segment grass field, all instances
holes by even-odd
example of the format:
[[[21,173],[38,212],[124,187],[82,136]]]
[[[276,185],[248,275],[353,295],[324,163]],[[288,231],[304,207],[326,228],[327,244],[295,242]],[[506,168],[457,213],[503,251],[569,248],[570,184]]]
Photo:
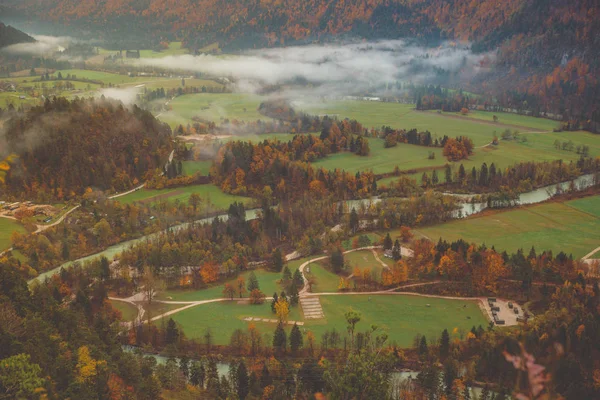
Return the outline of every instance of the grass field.
[[[339,283],[340,277],[327,269],[322,265],[318,263],[312,263],[308,266],[310,273],[307,272],[307,276],[311,277],[315,279],[316,283],[312,285],[311,290],[313,293],[332,292],[337,292]]]
[[[132,304],[120,301],[110,301],[111,306],[121,312],[122,315],[121,320],[124,321],[132,321],[136,319],[138,315],[138,309]]]
[[[461,238],[474,243],[485,243],[488,247],[493,245],[498,250],[513,252],[521,248],[527,250],[534,245],[538,253],[544,250],[552,250],[555,255],[561,251],[572,253],[574,257],[582,257],[600,245],[600,195],[561,203],[549,203],[507,211],[501,211],[421,229],[417,231],[435,241],[441,237],[448,240],[455,240]]]
[[[443,112],[442,115],[457,116],[463,118],[471,118],[476,120],[485,121],[490,123],[494,123],[493,118],[494,115],[498,117],[497,123],[499,127],[504,124],[509,125],[521,126],[540,131],[551,131],[558,126],[560,122],[544,118],[539,118],[516,114],[512,113],[498,112],[474,111],[470,111],[466,116],[459,113],[449,113]],[[437,111],[429,111],[432,112],[437,113]]]
[[[258,112],[258,108],[263,99],[262,97],[256,95],[233,93],[218,94],[204,93],[179,96],[170,103],[172,110],[161,115],[160,119],[174,126],[181,124],[185,125],[193,122],[192,118],[197,117],[203,120],[219,123],[224,119],[246,121],[254,121],[260,119],[264,120],[267,119]]]
[[[199,172],[203,175],[208,175],[211,167],[212,163],[211,161],[183,161],[182,164],[183,170],[183,174],[189,176],[193,175]]]
[[[11,247],[12,244],[10,238],[12,233],[15,231],[22,233],[26,233],[24,227],[14,220],[6,218],[0,218],[0,252],[7,249]]]
[[[424,334],[430,339],[440,336],[443,329],[451,331],[455,328],[466,332],[473,326],[487,326],[487,321],[476,303],[468,301],[439,299],[405,295],[370,296],[352,295],[320,297],[326,319],[315,321],[306,321],[302,329],[313,331],[318,341],[323,333],[334,328],[344,337],[347,325],[343,314],[351,308],[361,313],[361,320],[357,326],[357,332],[368,330],[373,323],[388,332],[390,342],[396,342],[399,346],[410,347],[415,335]],[[228,344],[234,329],[247,330],[248,322],[241,320],[245,317],[273,318],[269,302],[259,307],[235,302],[225,302],[197,306],[171,316],[175,321],[181,324],[187,337],[201,338],[208,327],[211,329],[216,344]],[[253,322],[260,331],[270,336],[277,326],[273,323]],[[292,307],[289,320],[302,320],[300,307]]]
[[[216,185],[193,185],[183,187],[157,190],[143,189],[137,191],[122,197],[118,198],[118,201],[124,204],[129,204],[140,201],[153,203],[163,200],[187,202],[191,194],[195,193],[199,194],[206,204],[210,204],[220,210],[226,209],[234,202],[242,202],[246,204],[250,204],[251,200],[249,197],[236,196],[222,192]]]
[[[227,297],[222,294],[224,283],[219,285],[204,289],[198,290],[170,290],[162,292],[158,295],[159,299],[164,300],[171,299],[175,301],[196,301]],[[260,289],[268,297],[272,296],[274,292],[280,292],[283,290],[277,282],[281,277],[282,274],[264,270],[254,270],[255,274],[259,282]],[[247,283],[250,272],[249,270],[241,275]],[[236,287],[237,277],[227,282]],[[248,298],[248,293],[244,293],[244,297]]]
[[[110,73],[99,71],[75,69],[70,69],[68,70],[60,70],[62,76],[66,79],[67,75],[75,76],[79,79],[88,79],[102,82],[105,84],[121,85],[122,84],[138,83],[157,80],[162,78],[150,77],[130,77],[125,75]],[[59,71],[56,71],[54,75],[57,75]]]

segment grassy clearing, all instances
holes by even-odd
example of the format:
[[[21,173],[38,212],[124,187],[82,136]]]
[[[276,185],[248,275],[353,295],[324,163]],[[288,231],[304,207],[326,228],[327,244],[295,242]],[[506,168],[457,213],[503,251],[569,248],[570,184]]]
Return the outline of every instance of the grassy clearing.
[[[371,296],[352,295],[342,296],[320,296],[326,318],[318,321],[306,321],[302,328],[313,332],[318,340],[324,332],[334,328],[343,335],[346,331],[346,322],[343,314],[351,308],[360,312],[362,317],[357,327],[357,331],[367,330],[373,323],[388,332],[390,341],[404,347],[410,347],[415,335],[424,334],[430,339],[440,336],[443,329],[451,331],[455,328],[466,333],[472,326],[486,326],[487,322],[476,303],[470,301],[450,300],[404,295]],[[209,327],[216,344],[227,344],[234,329],[247,330],[249,323],[243,320],[244,317],[274,318],[268,303],[261,306],[255,306],[230,302],[199,305],[171,316],[175,321],[181,324],[187,337],[201,338]],[[270,337],[276,327],[274,323],[253,322],[259,330]],[[292,307],[289,320],[302,320],[300,307]]]
[[[112,307],[121,312],[121,321],[125,321],[127,322],[132,321],[136,319],[138,315],[138,309],[132,304],[120,301],[109,301]]]
[[[242,202],[249,205],[251,198],[228,194],[223,192],[215,185],[193,185],[184,187],[156,190],[142,189],[117,199],[122,203],[127,204],[143,201],[153,203],[163,200],[174,201],[187,202],[191,194],[195,193],[199,194],[206,204],[211,204],[218,209],[222,210],[228,208],[231,203],[238,202]]]
[[[498,117],[498,121],[496,124],[504,130],[505,128],[501,125],[513,125],[527,127],[531,129],[535,129],[537,131],[551,131],[559,126],[559,122],[544,118],[539,118],[511,113],[500,112],[472,111],[465,115],[458,113],[442,112],[441,115],[456,116],[494,123],[493,118],[494,115]],[[437,113],[437,111],[431,111],[429,112]]]
[[[187,301],[195,301],[212,299],[225,297],[222,292],[225,284],[219,284],[219,285],[204,289],[198,290],[173,290],[165,291],[159,294],[158,298],[162,300]],[[260,289],[264,292],[267,297],[272,296],[274,292],[281,292],[282,288],[277,282],[281,277],[282,274],[264,270],[254,270],[255,274],[259,282]],[[249,270],[241,275],[247,283],[250,272]],[[237,288],[237,277],[227,282]],[[248,293],[244,293],[244,297],[248,298]]]
[[[494,246],[498,250],[513,252],[521,248],[528,249],[535,245],[537,251],[552,250],[555,255],[561,251],[572,253],[574,257],[581,257],[600,245],[600,195],[562,203],[550,203],[508,211],[491,213],[486,215],[451,222],[418,230],[420,233],[435,241],[441,237],[448,240],[455,240],[461,238],[474,243],[484,243],[488,246]]]
[[[0,218],[0,251],[6,250],[11,247],[12,243],[10,239],[12,233],[16,231],[23,234],[27,232],[26,231],[23,226],[16,221],[11,219],[5,218]]]
[[[168,78],[161,78],[145,77],[145,81],[144,86],[149,89],[155,89],[159,88],[170,89],[176,89],[183,86],[181,84],[182,80],[180,77]],[[222,89],[223,85],[211,80],[199,79],[191,78],[185,78],[185,86],[190,87],[196,87],[200,88],[205,87],[210,87]],[[135,86],[139,83],[133,82],[128,84],[124,84],[123,86]]]
[[[242,319],[246,317],[255,317],[269,319],[276,319],[277,317],[271,312],[270,302],[266,302],[262,305],[238,304],[238,301],[226,301],[228,302],[213,303],[197,306],[172,315],[173,319],[182,326],[185,334],[188,338],[202,338],[207,329],[211,330],[215,344],[229,344],[230,338],[233,332],[237,329],[247,330],[249,323]],[[253,322],[262,333],[272,334],[275,331],[276,323],[264,322]],[[289,320],[298,321],[302,319],[300,306],[290,308]],[[292,326],[288,326],[287,330],[288,336]]]
[[[199,172],[203,175],[208,175],[210,170],[212,163],[211,161],[182,161],[183,170],[183,174],[189,176],[193,175]]]
[[[161,119],[172,126],[176,126],[180,124],[186,125],[194,122],[192,118],[197,117],[203,120],[221,123],[224,119],[246,121],[265,120],[266,118],[257,111],[260,104],[264,99],[260,96],[248,94],[230,93],[218,94],[202,93],[179,96],[170,103],[172,110],[161,115]]]
[[[364,251],[358,251],[346,254],[344,256],[345,263],[349,265],[351,269],[351,271],[355,268],[360,268],[361,270],[367,268],[372,268],[381,269],[381,265],[375,258],[371,250],[366,250]]]
[[[308,266],[311,273],[307,273],[308,276],[313,278],[317,282],[311,286],[311,290],[313,293],[332,292],[337,292],[339,283],[340,277],[327,269],[319,263],[312,263]]]
[[[75,69],[71,69],[67,70],[59,70],[65,79],[69,74],[79,79],[86,79],[98,81],[108,84],[118,85],[144,82],[149,81],[155,81],[162,78],[148,77],[130,77],[125,75],[110,73],[99,71]],[[57,75],[59,71],[56,71],[54,75]]]

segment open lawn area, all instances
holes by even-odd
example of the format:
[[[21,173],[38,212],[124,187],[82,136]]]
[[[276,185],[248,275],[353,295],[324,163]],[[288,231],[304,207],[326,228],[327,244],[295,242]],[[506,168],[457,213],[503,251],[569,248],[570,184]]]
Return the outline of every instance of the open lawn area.
[[[337,292],[340,279],[340,277],[329,270],[319,263],[311,263],[306,271],[307,277],[314,279],[315,283],[311,286],[311,292],[315,293],[332,292]],[[326,260],[321,262],[327,262]]]
[[[138,315],[138,308],[133,305],[129,303],[120,301],[109,301],[112,307],[121,312],[121,321],[128,321],[126,322],[132,321],[136,319]]]
[[[142,189],[117,199],[120,202],[124,204],[130,204],[134,202],[140,202],[153,203],[166,200],[171,201],[179,200],[181,202],[187,202],[191,194],[195,193],[199,194],[205,204],[211,204],[211,210],[217,209],[222,210],[228,209],[229,205],[237,201],[248,204],[252,201],[249,197],[236,196],[222,192],[217,186],[209,184],[205,185],[194,185],[175,188],[157,190],[147,189]]]
[[[494,123],[493,118],[494,115],[498,117],[498,121],[495,123],[499,126],[506,125],[510,125],[526,127],[538,131],[551,131],[559,126],[560,122],[545,118],[539,118],[511,113],[500,112],[470,111],[466,116],[459,113],[443,112],[441,113],[442,115],[455,116],[463,118],[471,118],[476,120],[485,121],[490,123]],[[437,111],[428,111],[433,113],[437,113]]]
[[[502,120],[497,124],[492,124],[472,118],[452,118],[435,112],[417,111],[413,104],[406,104],[365,101],[316,101],[312,103],[300,106],[299,109],[314,115],[325,115],[336,116],[341,119],[346,118],[356,119],[368,128],[375,127],[390,126],[394,128],[428,130],[439,137],[446,135],[453,137],[458,136],[467,136],[473,139],[475,145],[479,146],[491,142],[494,132],[499,134],[507,128],[502,125]],[[551,130],[554,125],[554,121],[549,121],[553,124],[542,122],[538,118],[516,115],[513,119],[503,114],[500,116],[507,119],[506,124],[517,123],[538,132],[542,124]]]
[[[344,257],[345,263],[350,266],[350,272],[352,272],[354,268],[359,268],[362,270],[366,268],[375,269],[382,269],[382,265],[375,258],[371,250],[365,250],[345,254]],[[381,260],[382,255],[380,255]],[[382,261],[386,261],[382,259]]]
[[[561,203],[554,202],[507,211],[497,211],[418,230],[418,233],[436,241],[441,237],[447,240],[455,240],[461,238],[468,241],[480,244],[484,243],[489,247],[493,245],[497,250],[513,252],[521,248],[527,251],[534,245],[538,253],[545,250],[552,250],[555,255],[561,251],[572,253],[574,257],[582,257],[600,245],[600,195]]]
[[[0,217],[0,252],[1,252],[11,247],[12,244],[10,238],[12,233],[15,231],[22,233],[27,233],[23,226],[16,221],[11,219],[5,218]]]
[[[171,316],[174,320],[182,326],[186,337],[201,339],[208,328],[212,331],[214,344],[229,344],[232,333],[237,329],[247,330],[249,323],[242,318],[251,317],[256,317],[268,319],[277,319],[276,315],[272,313],[270,302],[268,301],[261,305],[254,305],[244,302],[241,304],[235,300],[230,301],[201,305],[182,311]],[[262,333],[273,333],[277,324],[268,322],[253,322]],[[303,318],[301,316],[300,305],[291,308],[289,316],[289,320],[299,321]],[[288,326],[288,334],[292,326]]]
[[[65,80],[69,74],[70,75],[79,79],[88,79],[102,82],[106,85],[111,84],[116,85],[138,83],[157,80],[162,78],[150,77],[132,77],[122,74],[111,73],[100,71],[75,69],[70,69],[57,71],[52,75],[57,75],[59,71]]]
[[[396,342],[399,346],[408,347],[412,345],[413,338],[418,334],[425,334],[430,339],[440,336],[443,329],[447,329],[451,332],[455,328],[463,332],[470,330],[472,326],[487,326],[487,321],[476,302],[470,301],[438,299],[406,295],[340,295],[319,297],[325,313],[325,319],[314,321],[306,321],[301,330],[309,330],[314,333],[318,341],[324,332],[335,328],[344,338],[347,324],[343,315],[351,308],[361,313],[361,320],[357,325],[357,332],[368,330],[373,323],[388,332],[390,342]],[[181,324],[187,337],[201,338],[209,327],[216,344],[228,344],[232,333],[236,329],[247,330],[249,323],[242,319],[246,317],[275,318],[268,302],[260,306],[239,304],[235,301],[202,305],[185,310],[172,316],[175,321]],[[261,332],[268,335],[269,340],[276,327],[276,323],[253,322]],[[289,320],[302,320],[300,306],[291,308]]]
[[[169,103],[172,110],[161,115],[160,119],[170,124],[172,127],[181,124],[185,125],[194,123],[192,118],[196,117],[202,120],[214,122],[218,124],[227,119],[231,120],[236,119],[242,121],[255,121],[260,119],[264,120],[268,119],[260,114],[258,111],[259,104],[265,99],[260,96],[251,94],[229,93],[217,94],[211,93],[201,93],[179,96]]]
[[[159,293],[158,298],[162,300],[187,301],[196,301],[227,297],[223,293],[224,284],[222,283],[215,286],[198,290],[169,290]],[[283,290],[277,281],[281,279],[282,274],[260,269],[254,271],[259,283],[260,288],[265,294],[268,297],[272,296],[275,292],[279,293]],[[246,285],[250,274],[250,270],[240,275],[244,278]],[[237,278],[227,281],[237,289]],[[244,293],[244,298],[248,298],[248,293]],[[236,298],[240,296],[236,295]]]

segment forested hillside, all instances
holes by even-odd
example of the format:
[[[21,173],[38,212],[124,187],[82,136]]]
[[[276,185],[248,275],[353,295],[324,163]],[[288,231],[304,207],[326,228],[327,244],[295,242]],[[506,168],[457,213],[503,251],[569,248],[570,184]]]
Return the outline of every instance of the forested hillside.
[[[104,100],[75,100],[71,102],[63,98],[47,100],[44,106],[34,107],[24,115],[14,117],[5,124],[4,141],[0,153],[14,153],[16,158],[6,177],[6,186],[0,188],[0,192],[9,197],[18,197],[33,200],[65,200],[82,194],[89,187],[94,189],[123,191],[129,189],[165,163],[172,147],[170,127],[156,120],[150,113],[135,106],[129,111],[120,103]]]
[[[20,43],[35,42],[35,39],[24,33],[10,26],[8,26],[0,22],[0,48]]]

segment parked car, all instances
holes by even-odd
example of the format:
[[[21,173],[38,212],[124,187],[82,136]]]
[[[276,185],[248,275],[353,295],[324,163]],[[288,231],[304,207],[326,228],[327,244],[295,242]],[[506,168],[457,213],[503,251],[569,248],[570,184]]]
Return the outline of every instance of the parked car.
[[[508,307],[512,309],[513,307],[513,303],[512,302],[508,302]]]
[[[516,306],[513,310],[515,314],[519,314],[519,310]]]

